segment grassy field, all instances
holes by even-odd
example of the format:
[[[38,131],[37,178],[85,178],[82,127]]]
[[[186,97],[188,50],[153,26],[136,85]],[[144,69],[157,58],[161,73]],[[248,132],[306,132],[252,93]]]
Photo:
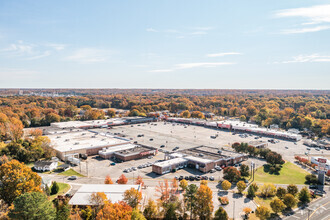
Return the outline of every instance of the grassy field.
[[[85,176],[81,174],[72,169],[70,169],[68,170],[60,173],[57,175],[72,176],[83,177]]]
[[[58,196],[59,195],[61,195],[65,193],[70,189],[70,185],[65,183],[61,183],[60,182],[56,183],[59,185],[59,192],[57,194],[53,195],[52,194],[49,198],[51,199],[49,200],[52,200]]]
[[[286,162],[283,166],[279,174],[270,174],[264,171],[264,167],[262,167],[258,168],[255,174],[255,181],[258,182],[264,183],[285,184],[305,184],[305,176],[310,173],[293,164],[289,162]]]

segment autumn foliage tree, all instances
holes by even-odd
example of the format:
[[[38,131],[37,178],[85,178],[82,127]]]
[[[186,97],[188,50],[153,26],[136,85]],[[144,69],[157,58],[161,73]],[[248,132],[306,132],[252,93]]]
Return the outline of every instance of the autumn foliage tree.
[[[113,182],[110,176],[108,174],[105,179],[104,184],[113,184]]]
[[[141,176],[138,176],[135,183],[142,186],[143,187],[144,186],[144,182]]]
[[[282,201],[283,200],[281,200],[277,198],[275,198],[275,199],[271,201],[270,205],[272,209],[275,213],[278,213],[285,209],[286,206],[285,205]]]
[[[227,190],[231,188],[231,183],[229,181],[225,180],[221,183],[221,186],[223,190]]]
[[[112,203],[110,202],[104,205],[98,212],[96,218],[96,220],[103,220],[107,219],[116,220],[131,220],[132,211],[132,207],[130,206],[126,203],[122,201],[117,202],[119,203]]]
[[[196,205],[197,214],[201,220],[203,220],[210,219],[212,215],[214,207],[213,205],[213,201],[212,190],[206,185],[200,185],[200,186],[196,194],[196,196],[198,199]]]
[[[117,181],[118,184],[125,184],[129,181],[128,180],[124,174],[122,174]]]
[[[128,190],[127,189],[124,193],[123,200],[124,201],[134,209],[135,207],[136,209],[138,205],[142,198],[142,193],[139,191],[133,188],[132,188]]]
[[[0,166],[0,180],[1,184],[0,191],[0,198],[4,200],[6,203],[11,204],[16,198],[22,194],[29,192],[41,192],[40,186],[41,184],[41,178],[38,174],[34,172],[27,166],[21,163],[16,160],[12,160],[6,163],[5,163]]]
[[[259,208],[258,206],[255,212],[257,217],[261,219],[262,220],[264,220],[270,217],[270,211],[267,207],[263,206],[259,206]]]
[[[223,173],[224,171],[224,179],[228,180],[230,182],[237,182],[241,177],[240,171],[239,171],[234,167],[225,167]]]

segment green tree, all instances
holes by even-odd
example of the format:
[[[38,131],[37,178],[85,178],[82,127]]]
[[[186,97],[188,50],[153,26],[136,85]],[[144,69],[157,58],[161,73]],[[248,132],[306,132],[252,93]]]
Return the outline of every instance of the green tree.
[[[151,199],[150,200],[149,198],[148,203],[145,207],[144,211],[143,212],[144,216],[149,220],[152,220],[157,218],[158,212],[156,203]]]
[[[180,187],[183,191],[186,190],[187,186],[188,186],[188,182],[184,179],[182,179],[179,184]]]
[[[258,186],[256,183],[252,183],[249,187],[248,189],[248,193],[247,197],[251,199],[253,199],[255,197],[255,193],[256,193],[259,187]]]
[[[124,196],[123,201],[124,201],[133,208],[133,209],[137,207],[142,198],[142,193],[139,191],[133,188],[132,188],[128,190],[127,189],[124,193]]]
[[[30,192],[32,193],[27,193],[23,194],[15,199],[13,203],[14,204],[14,208],[8,213],[8,216],[12,219],[23,220],[21,219],[38,220],[51,220],[56,218],[56,211],[52,204],[45,195],[39,192]]]
[[[260,190],[262,195],[265,197],[271,197],[276,195],[276,188],[273,184],[269,183],[266,183],[262,186],[261,186]]]
[[[297,196],[296,195],[298,192],[298,188],[295,184],[291,184],[287,186],[287,192],[293,195],[293,196]]]
[[[16,160],[12,160],[6,163],[5,163],[0,166],[0,180],[1,184],[0,191],[0,198],[4,200],[7,204],[11,204],[16,198],[22,194],[29,192],[41,192],[40,186],[41,184],[41,178],[38,174],[34,172],[27,166],[21,163]]]
[[[270,211],[267,207],[263,206],[259,206],[259,208],[258,206],[255,212],[257,217],[261,219],[262,220],[264,220],[270,217]]]
[[[173,220],[177,220],[177,215],[176,211],[178,208],[178,203],[176,202],[171,202],[167,204],[166,203],[166,208],[165,212],[164,219]]]
[[[249,167],[247,165],[243,164],[240,166],[240,170],[241,176],[246,177],[248,177],[250,175],[249,171]]]
[[[146,220],[146,219],[142,213],[136,208],[134,209],[133,209],[131,217],[131,220]]]
[[[215,215],[214,220],[228,220],[228,215],[224,208],[220,206],[215,213]]]
[[[191,215],[191,218],[194,219],[196,217],[197,213],[197,198],[196,194],[198,190],[198,187],[194,184],[189,184],[184,195],[185,205],[186,205],[186,209],[190,211]]]
[[[275,213],[278,213],[282,211],[283,209],[284,211],[285,205],[280,199],[276,198],[275,199],[271,201],[270,205],[272,209]]]
[[[70,206],[68,204],[69,199],[64,199],[66,200],[56,198],[56,199],[53,200],[54,206],[55,204],[56,212],[56,220],[68,220],[70,216]]]
[[[47,196],[50,196],[51,192],[49,186],[46,184],[45,188],[44,186],[44,191]]]
[[[293,207],[296,205],[296,200],[294,196],[291,194],[290,193],[286,194],[283,198],[283,201],[286,206],[291,209]]]
[[[285,188],[281,187],[277,188],[276,196],[281,199],[283,199],[283,197],[287,194],[287,190]]]
[[[246,185],[244,181],[239,181],[237,184],[237,188],[240,194],[245,190],[247,186]]]
[[[299,201],[304,204],[309,203],[310,201],[310,194],[309,190],[305,187],[299,192],[298,198],[299,196]]]
[[[59,191],[59,186],[57,182],[55,180],[52,184],[51,189],[51,195],[54,195],[58,193]]]

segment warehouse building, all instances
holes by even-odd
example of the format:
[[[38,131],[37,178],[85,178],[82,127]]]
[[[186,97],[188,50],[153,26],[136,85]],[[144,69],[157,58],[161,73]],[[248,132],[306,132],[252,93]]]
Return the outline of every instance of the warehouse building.
[[[250,141],[248,144],[251,146],[258,148],[265,148],[269,145],[268,144],[266,141],[262,141],[261,140],[257,141]]]
[[[93,155],[97,155],[99,151],[104,148],[117,146],[127,144],[131,142],[129,140],[108,134],[104,133],[99,133],[87,130],[78,130],[76,131],[59,133],[48,135],[51,141],[53,149],[55,150],[57,157],[62,160],[66,160],[73,155],[85,154],[88,156]]]
[[[157,154],[158,150],[152,147],[147,146],[128,143],[129,144],[125,144],[117,146],[104,148],[98,152],[101,158],[107,159],[114,158],[118,159],[122,161],[126,161],[139,159],[153,155],[151,156],[153,156]]]
[[[202,172],[206,173],[215,168],[215,166],[227,166],[236,164],[248,159],[248,155],[240,154],[235,152],[224,150],[218,148],[205,146],[201,146],[192,148],[176,152],[172,154],[166,155],[165,160],[161,162],[153,164],[152,171],[158,174],[163,174],[180,169],[187,167],[194,168]]]
[[[97,205],[92,203],[91,199],[91,195],[94,193],[102,192],[103,193],[107,196],[107,199],[114,203],[118,202],[123,200],[125,191],[130,189],[133,188],[139,191],[141,191],[141,186],[139,185],[130,185],[110,184],[83,184],[77,191],[70,200],[69,204],[73,206],[90,206]]]
[[[165,119],[169,122],[188,124],[213,128],[223,129],[237,132],[241,132],[252,133],[258,135],[268,136],[268,137],[284,139],[294,141],[298,141],[302,139],[302,136],[296,133],[289,132],[285,131],[275,130],[277,129],[270,129],[257,126],[259,125],[239,121],[237,120],[210,121],[199,119],[177,118],[169,118]]]
[[[59,122],[51,123],[51,127],[53,128],[60,129],[82,129],[103,128],[130,124],[145,123],[152,122],[157,120],[156,118],[148,117],[127,117],[125,118],[114,118],[103,120],[99,120],[81,121],[77,121]]]

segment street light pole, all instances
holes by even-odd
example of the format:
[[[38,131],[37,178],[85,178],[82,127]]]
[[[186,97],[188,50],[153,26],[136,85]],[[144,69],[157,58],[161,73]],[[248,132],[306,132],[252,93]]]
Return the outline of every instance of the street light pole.
[[[235,219],[235,201],[233,201],[233,220]]]

